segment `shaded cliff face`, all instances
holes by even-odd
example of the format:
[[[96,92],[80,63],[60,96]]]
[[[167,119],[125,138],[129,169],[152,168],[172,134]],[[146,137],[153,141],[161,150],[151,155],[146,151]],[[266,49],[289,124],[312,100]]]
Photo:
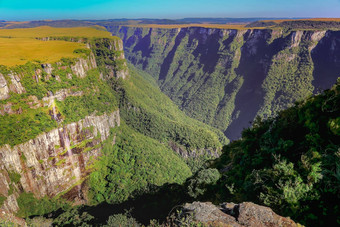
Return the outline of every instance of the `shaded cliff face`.
[[[84,56],[76,59],[63,59],[59,62],[52,64],[43,64],[29,63],[25,65],[10,68],[0,67],[0,162],[0,185],[1,209],[10,213],[17,213],[20,207],[18,200],[23,193],[33,193],[35,198],[62,196],[68,200],[80,203],[86,202],[86,189],[82,189],[82,183],[88,176],[92,170],[94,162],[101,156],[101,148],[111,134],[111,129],[120,125],[120,115],[116,98],[112,93],[112,88],[105,80],[113,77],[126,79],[128,73],[120,39],[96,39],[88,43],[89,50],[84,51]],[[99,61],[96,51],[100,48],[105,48],[107,44],[107,56],[102,56],[101,59],[108,58],[107,64]],[[81,42],[85,40],[71,40]],[[115,144],[114,140],[109,142]]]
[[[122,38],[127,59],[133,64],[153,76],[157,81],[162,91],[166,94],[185,112],[190,116],[222,130],[231,139],[239,138],[243,128],[248,127],[257,115],[264,117],[274,116],[277,111],[286,108],[293,103],[310,95],[317,89],[329,88],[336,80],[340,73],[339,69],[339,53],[338,49],[340,45],[338,40],[339,32],[331,31],[293,31],[285,35],[279,30],[231,30],[200,28],[162,29],[158,28],[142,28],[118,26],[108,26],[107,29],[114,34]]]

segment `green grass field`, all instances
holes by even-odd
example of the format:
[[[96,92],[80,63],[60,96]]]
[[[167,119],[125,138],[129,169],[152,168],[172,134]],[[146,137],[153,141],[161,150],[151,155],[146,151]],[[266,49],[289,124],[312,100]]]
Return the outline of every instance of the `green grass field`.
[[[110,33],[106,31],[97,29],[90,27],[62,28],[54,28],[46,26],[41,27],[20,29],[0,29],[0,65],[10,66],[21,65],[29,61],[38,61],[46,63],[52,63],[61,59],[62,57],[71,58],[81,56],[73,51],[77,49],[86,48],[85,44],[73,42],[61,41],[42,41],[35,38],[63,36],[72,37],[84,37],[88,38],[97,37],[105,37],[107,38],[112,37]]]

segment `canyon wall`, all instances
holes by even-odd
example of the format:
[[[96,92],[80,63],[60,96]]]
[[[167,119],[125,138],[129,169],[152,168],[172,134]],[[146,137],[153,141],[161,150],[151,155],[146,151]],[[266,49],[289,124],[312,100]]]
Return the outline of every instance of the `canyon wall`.
[[[267,118],[275,115],[277,111],[287,108],[295,102],[321,90],[329,88],[333,85],[340,74],[340,31],[306,31],[302,30],[290,31],[264,29],[260,30],[253,29],[239,30],[204,28],[195,27],[170,29],[126,26],[106,26],[109,31],[123,39],[126,57],[132,64],[150,74],[157,82],[162,91],[167,95],[189,116],[220,129],[231,139],[236,139],[240,137],[242,129],[249,126],[256,116]]]

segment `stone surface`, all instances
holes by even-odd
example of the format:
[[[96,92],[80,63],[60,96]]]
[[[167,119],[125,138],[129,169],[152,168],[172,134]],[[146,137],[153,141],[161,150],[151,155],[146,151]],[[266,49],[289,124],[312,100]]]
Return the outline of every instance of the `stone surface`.
[[[24,87],[22,85],[20,81],[21,80],[19,75],[15,73],[11,73],[7,76],[9,76],[11,80],[11,84],[9,85],[10,91],[15,92],[13,93],[21,94],[26,92]]]
[[[9,91],[8,87],[7,82],[2,74],[0,72],[0,100],[3,100],[9,98]]]
[[[58,90],[55,94],[50,95],[47,97],[43,97],[42,102],[43,100],[43,106],[49,106],[49,108],[52,100],[57,99],[59,101],[64,101],[67,97],[72,96],[82,96],[83,94],[83,92],[81,91],[72,91],[72,89],[60,89],[62,90]]]
[[[246,202],[238,204],[230,203],[225,203],[218,207],[209,202],[194,202],[190,204],[185,204],[183,209],[182,214],[186,216],[192,216],[193,220],[194,221],[203,223],[209,226],[235,226],[254,227],[252,226],[261,227],[272,227],[276,226],[289,227],[293,227],[298,226],[295,222],[288,218],[282,217],[273,212],[269,207],[260,206],[250,202]]]
[[[48,76],[51,76],[53,69],[51,64],[43,64],[41,65],[43,69]]]
[[[223,212],[217,207],[211,203],[209,202],[201,203],[203,202],[194,202],[191,204],[185,204],[184,208],[184,212],[188,214],[192,214],[193,216],[193,220],[207,224],[210,226],[227,226],[240,227],[241,225],[237,223],[235,217],[229,215]]]
[[[270,208],[262,206],[257,205],[253,203],[247,202],[245,202],[238,205],[238,210],[239,214],[238,217],[238,221],[241,225],[246,226],[288,226],[297,226],[295,222],[288,218],[282,217],[273,212]]]
[[[97,67],[94,56],[92,53],[87,59],[79,58],[74,65],[71,66],[72,72],[79,77],[82,78],[86,77],[88,69],[89,70]]]
[[[208,148],[194,149],[189,151],[184,147],[179,145],[172,141],[169,141],[168,145],[172,148],[171,149],[182,157],[185,158],[194,158],[199,157],[203,155],[207,155],[215,158],[219,157],[221,152],[219,148]]]

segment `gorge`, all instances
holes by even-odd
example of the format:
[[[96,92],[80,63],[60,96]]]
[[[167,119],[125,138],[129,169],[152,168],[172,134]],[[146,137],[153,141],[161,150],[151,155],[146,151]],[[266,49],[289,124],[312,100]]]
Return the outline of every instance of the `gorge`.
[[[234,140],[239,138],[243,129],[248,128],[257,115],[263,118],[273,117],[278,111],[290,107],[293,103],[332,86],[340,74],[339,37],[340,32],[329,30],[309,30],[299,29],[295,30],[273,29],[232,29],[193,27],[184,27],[176,28],[176,24],[167,29],[160,26],[113,26],[105,25],[108,30],[122,39],[127,59],[136,67],[150,74],[157,82],[162,91],[172,99],[187,115],[219,129],[230,139]]]

